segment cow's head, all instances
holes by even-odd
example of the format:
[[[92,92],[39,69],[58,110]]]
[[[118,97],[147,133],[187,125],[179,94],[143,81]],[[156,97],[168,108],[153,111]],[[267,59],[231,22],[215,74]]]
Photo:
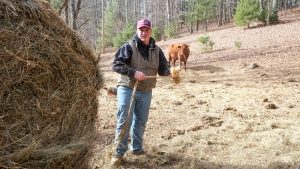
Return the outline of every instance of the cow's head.
[[[187,59],[189,55],[190,51],[189,53],[189,45],[185,44],[181,44],[179,45],[178,46],[178,50],[179,48],[178,55],[182,58],[183,58]]]

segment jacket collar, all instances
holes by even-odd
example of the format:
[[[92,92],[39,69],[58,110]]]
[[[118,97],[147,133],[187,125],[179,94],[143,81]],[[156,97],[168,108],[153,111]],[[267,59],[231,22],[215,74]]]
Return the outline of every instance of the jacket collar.
[[[135,43],[144,47],[146,47],[146,46],[141,40],[136,33],[133,38],[133,40]],[[150,38],[149,47],[150,49],[154,49],[155,45],[155,41],[151,36]]]

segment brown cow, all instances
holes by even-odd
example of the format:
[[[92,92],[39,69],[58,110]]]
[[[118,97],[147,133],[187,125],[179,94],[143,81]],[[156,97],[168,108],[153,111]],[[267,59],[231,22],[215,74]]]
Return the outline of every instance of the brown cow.
[[[185,44],[172,44],[167,47],[168,52],[168,58],[169,64],[174,67],[175,67],[176,60],[179,60],[179,65],[181,69],[181,62],[185,63],[184,64],[184,68],[186,71],[186,66],[187,60],[189,56],[190,52],[189,47],[189,45]],[[171,64],[172,61],[172,65]]]

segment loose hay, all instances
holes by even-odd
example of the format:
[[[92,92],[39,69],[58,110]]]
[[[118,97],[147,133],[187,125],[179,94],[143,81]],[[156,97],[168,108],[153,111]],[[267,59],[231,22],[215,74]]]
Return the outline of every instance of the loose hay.
[[[175,84],[179,84],[181,81],[180,74],[179,76],[180,68],[179,66],[176,67],[172,67],[170,68],[171,74],[171,76]]]
[[[95,121],[97,115],[98,103],[97,95],[103,80],[98,68],[98,61],[90,48],[86,46],[75,32],[68,28],[50,7],[44,1],[29,0],[25,1],[15,0],[5,0],[0,2],[0,76],[1,80],[0,95],[0,168],[89,168],[88,159],[91,154],[91,143],[96,134]]]

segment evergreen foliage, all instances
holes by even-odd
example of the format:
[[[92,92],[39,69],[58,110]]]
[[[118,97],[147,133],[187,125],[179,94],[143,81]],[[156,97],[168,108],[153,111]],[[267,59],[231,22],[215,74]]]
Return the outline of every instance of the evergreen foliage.
[[[236,40],[234,43],[235,47],[239,49],[241,48],[242,44],[243,43],[239,40]]]
[[[168,37],[169,38],[175,38],[178,32],[178,24],[175,22],[173,22],[165,26],[164,33],[164,35]]]
[[[204,21],[208,20],[214,16],[216,15],[215,9],[216,5],[216,3],[217,1],[198,0],[197,0],[196,11],[197,19],[200,21]]]
[[[116,29],[119,29],[117,25],[117,21],[118,17],[117,16],[118,8],[117,1],[112,1],[108,7],[107,8],[105,12],[104,19],[104,28],[101,28],[105,30],[105,34],[101,36],[104,36],[104,45],[105,47],[109,46],[113,46],[113,37],[115,37],[118,30]]]
[[[112,42],[113,40],[113,46],[118,48],[122,46],[124,43],[132,38],[135,32],[134,26],[131,24],[128,25],[119,33],[114,37],[113,36]]]
[[[263,22],[267,24],[271,24],[276,22],[277,20],[278,22],[278,13],[277,8],[271,7],[269,6],[271,6],[270,1],[264,1],[264,3],[262,3],[262,8],[259,10],[261,11],[258,20]]]
[[[189,28],[189,30],[192,34],[193,32],[193,27],[194,25],[199,24],[199,22],[205,23],[209,20],[216,16],[216,7],[217,1],[199,0],[190,0],[192,1],[188,1],[187,5],[188,9],[184,14],[182,18],[184,18],[184,22],[186,23]]]
[[[198,39],[198,40],[202,45],[202,50],[205,52],[209,52],[213,50],[213,47],[215,43],[212,41],[208,35],[202,35],[204,36],[200,36]]]
[[[196,24],[198,18],[197,18],[198,16],[196,6],[197,8],[196,4],[198,4],[194,1],[189,1],[188,4],[188,11],[185,16],[186,22],[186,23],[189,27],[190,34],[191,33],[193,33],[193,25],[195,25],[195,22]]]
[[[249,28],[249,24],[253,21],[258,20],[260,16],[260,9],[259,4],[257,1],[251,0],[241,0],[238,5],[236,11],[235,15],[234,16],[234,21],[237,26],[246,26],[246,24]]]
[[[270,24],[277,22],[278,20],[278,12],[276,11],[272,11],[271,13],[270,11],[269,22],[270,23],[272,23]]]
[[[56,10],[60,10],[58,9],[62,6],[63,2],[62,0],[51,0],[49,3],[52,8]]]
[[[157,41],[161,40],[162,35],[161,31],[158,27],[154,26],[152,28],[152,37]]]
[[[264,23],[271,24],[278,21],[278,10],[291,8],[296,6],[300,6],[300,0],[281,1],[277,0],[189,0],[163,1],[124,1],[120,0],[92,1],[85,1],[81,0],[82,4],[78,9],[73,9],[76,4],[80,0],[47,0],[54,9],[60,12],[60,16],[71,25],[73,20],[73,14],[79,15],[75,20],[78,24],[78,30],[96,48],[103,45],[104,48],[114,45],[113,38],[121,31],[127,23],[135,23],[138,19],[145,18],[151,19],[157,28],[153,28],[153,37],[159,41],[162,37],[172,38],[181,29],[187,29],[191,33],[195,31],[199,31],[200,26],[207,31],[212,23],[216,23],[220,26],[225,23],[230,22],[234,13],[234,18],[236,25],[241,26],[249,25],[249,23],[256,20],[263,21]],[[176,22],[176,30],[173,26],[171,22]],[[65,15],[67,6],[68,16]]]

